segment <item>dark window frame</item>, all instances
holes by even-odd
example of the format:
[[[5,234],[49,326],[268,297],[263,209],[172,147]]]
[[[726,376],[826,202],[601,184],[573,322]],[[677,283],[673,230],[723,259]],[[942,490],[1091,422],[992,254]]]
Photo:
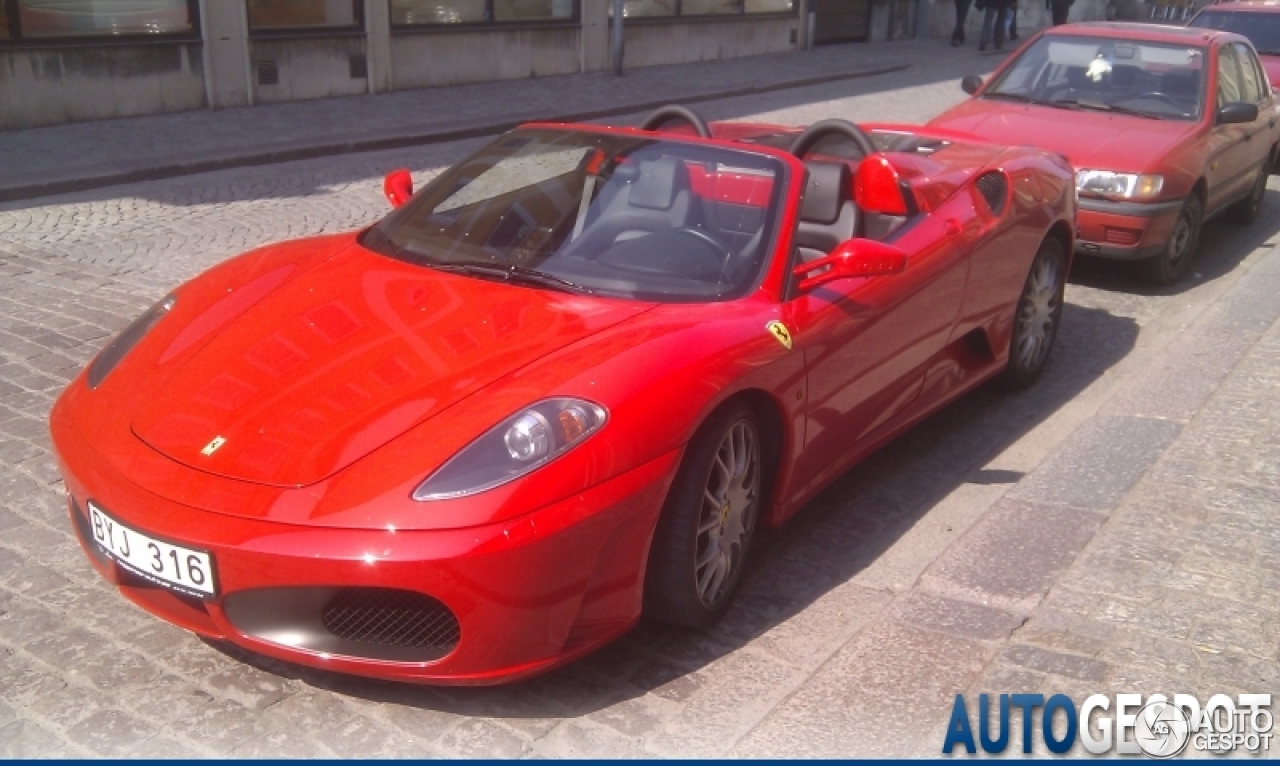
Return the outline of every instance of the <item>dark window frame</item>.
[[[669,15],[627,16],[624,23],[645,25],[652,24],[664,24],[688,22],[708,22],[745,19],[757,20],[798,19],[800,3],[794,1],[792,10],[786,11],[746,12],[746,0],[738,0],[738,10],[731,13],[684,13],[684,0],[674,0],[675,12]],[[612,23],[612,14],[610,14],[610,26]]]
[[[581,8],[583,0],[573,0],[573,14],[566,18],[536,19],[524,19],[503,21],[496,19],[494,10],[495,0],[485,0],[485,20],[472,22],[450,23],[429,23],[397,24],[393,19],[390,26],[392,35],[450,32],[455,31],[461,32],[496,29],[529,28],[563,28],[567,27],[578,28],[581,24]]]
[[[366,21],[364,0],[352,0],[354,24],[347,26],[312,26],[276,27],[261,29],[254,29],[249,22],[248,0],[244,0],[245,4],[245,24],[249,40],[267,40],[307,38],[366,37]]]
[[[178,32],[121,34],[48,36],[29,38],[23,36],[18,5],[18,0],[0,0],[0,5],[9,22],[9,37],[0,38],[0,50],[46,49],[61,48],[119,47],[145,45],[169,45],[203,42],[199,0],[186,0],[191,29]]]

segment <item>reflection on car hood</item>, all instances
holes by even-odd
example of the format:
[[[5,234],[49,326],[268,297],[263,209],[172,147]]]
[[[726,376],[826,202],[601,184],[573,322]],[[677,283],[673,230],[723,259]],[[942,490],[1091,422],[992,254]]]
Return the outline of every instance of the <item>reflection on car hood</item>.
[[[133,414],[133,430],[138,437],[175,460],[210,473],[277,486],[300,486],[320,481],[472,393],[544,355],[646,310],[652,304],[585,297],[456,276],[378,256],[359,247],[349,247],[273,291],[232,321],[169,378],[164,391]]]
[[[1032,145],[1064,155],[1075,168],[1101,168],[1138,172],[1146,171],[1194,131],[1198,123],[1179,120],[1157,120],[1098,111],[1068,110],[1053,107],[971,99],[935,118],[929,125],[970,133],[997,144],[1016,145]]]

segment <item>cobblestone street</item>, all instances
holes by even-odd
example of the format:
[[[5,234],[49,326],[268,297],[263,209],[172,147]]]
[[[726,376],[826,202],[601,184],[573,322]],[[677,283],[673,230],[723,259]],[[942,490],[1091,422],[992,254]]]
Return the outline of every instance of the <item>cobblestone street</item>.
[[[646,623],[595,655],[533,681],[499,688],[427,688],[361,680],[284,664],[202,641],[137,609],[94,573],[68,525],[65,494],[50,455],[46,414],[57,394],[108,339],[173,285],[238,252],[275,240],[363,227],[387,211],[380,176],[396,166],[412,168],[417,185],[483,142],[480,138],[176,177],[0,204],[0,733],[0,757],[852,757],[939,756],[955,694],[1036,692],[1082,699],[1094,693],[1280,694],[1280,248],[1280,178],[1273,177],[1259,220],[1249,228],[1215,220],[1204,229],[1194,278],[1175,289],[1155,290],[1115,264],[1077,262],[1053,362],[1038,385],[1018,395],[982,388],[942,411],[837,481],[786,527],[761,536],[738,602],[714,630],[683,631]],[[707,117],[803,124],[834,115],[869,121],[922,121],[961,99],[960,75],[991,70],[998,59],[954,52],[935,40],[939,54],[894,72],[706,101],[696,107]],[[638,113],[603,120],[634,124]]]

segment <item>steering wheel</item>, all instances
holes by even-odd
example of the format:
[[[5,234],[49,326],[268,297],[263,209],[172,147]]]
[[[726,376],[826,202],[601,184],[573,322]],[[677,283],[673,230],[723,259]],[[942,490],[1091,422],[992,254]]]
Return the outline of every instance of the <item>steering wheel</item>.
[[[1139,95],[1123,99],[1126,101],[1149,99],[1160,101],[1168,105],[1177,108],[1181,107],[1177,101],[1172,97],[1165,93],[1152,91],[1139,94]]]
[[[851,122],[841,119],[826,119],[813,124],[795,138],[790,147],[790,152],[801,159],[822,139],[830,135],[841,135],[847,137],[857,146],[864,156],[869,156],[877,151],[869,136],[860,128]]]
[[[643,123],[639,126],[641,130],[647,130],[652,131],[673,120],[681,120],[688,123],[694,128],[696,135],[702,138],[712,138],[712,133],[706,121],[698,114],[685,106],[671,104],[659,108],[647,117]]]
[[[730,249],[708,232],[693,227],[683,226],[674,230],[678,233],[682,233],[695,237],[716,250],[716,254],[722,261],[727,259],[730,254]]]

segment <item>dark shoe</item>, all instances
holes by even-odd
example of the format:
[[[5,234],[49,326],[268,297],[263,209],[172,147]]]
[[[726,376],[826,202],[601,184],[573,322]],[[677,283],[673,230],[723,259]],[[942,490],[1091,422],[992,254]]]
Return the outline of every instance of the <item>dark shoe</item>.
[[[986,48],[986,44],[984,43],[979,43],[978,50],[980,52],[985,52]]]
[[[951,47],[957,47],[961,45],[961,41],[957,38],[952,38],[950,42]]]
[[[1010,42],[1011,41],[1016,41],[1019,39],[1019,35],[1015,33],[1011,33],[1009,37]]]

